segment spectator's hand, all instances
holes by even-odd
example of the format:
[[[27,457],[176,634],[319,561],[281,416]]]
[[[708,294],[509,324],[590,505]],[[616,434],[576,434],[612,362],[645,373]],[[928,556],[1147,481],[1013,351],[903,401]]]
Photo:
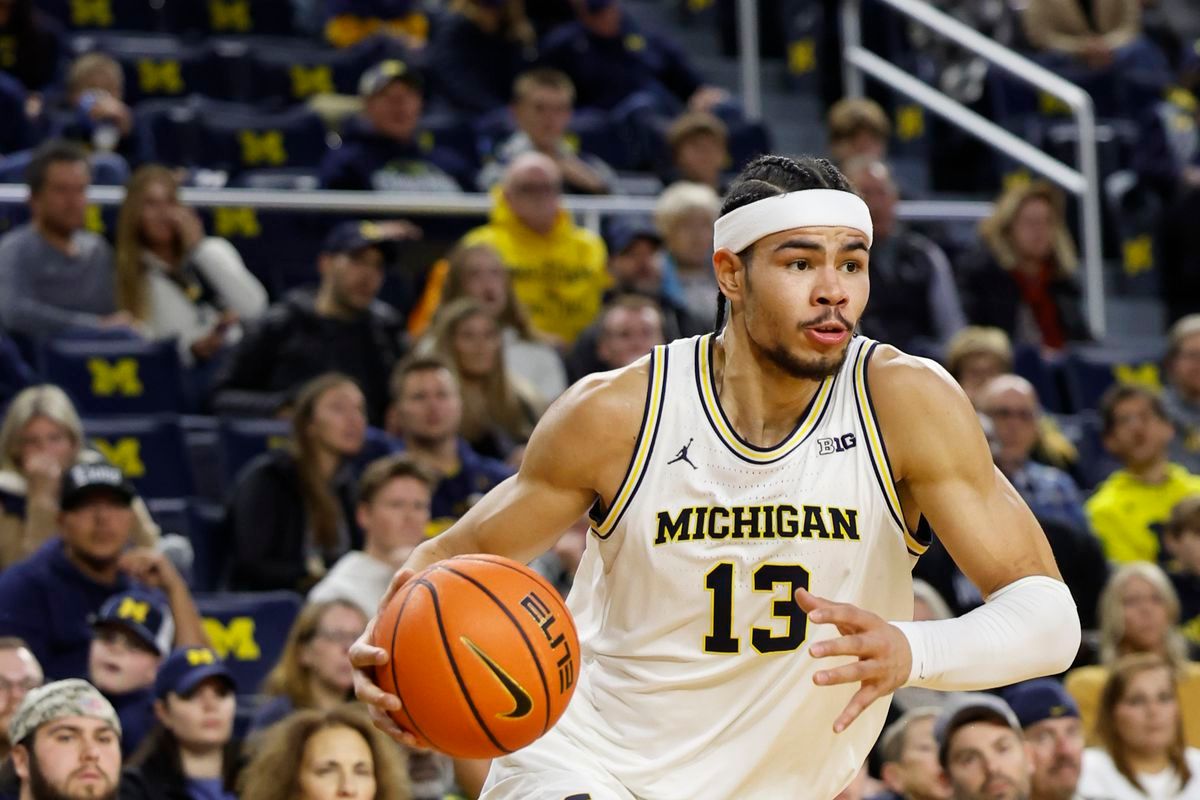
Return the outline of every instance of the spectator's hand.
[[[835,603],[812,594],[801,587],[795,591],[795,601],[807,613],[810,624],[835,624],[842,636],[835,639],[818,641],[810,647],[811,657],[854,656],[858,661],[814,673],[813,682],[819,686],[859,683],[860,687],[834,723],[834,733],[841,733],[874,701],[891,693],[907,681],[912,665],[912,652],[907,640],[900,630],[875,614],[848,603]]]
[[[132,115],[128,106],[119,99],[106,92],[95,92],[96,98],[89,111],[89,117],[94,120],[103,120],[116,124],[122,136],[128,135],[132,129]]]
[[[177,205],[169,210],[169,215],[185,251],[189,251],[195,248],[203,239],[205,234],[202,222],[198,214],[192,209],[182,205]]]
[[[588,193],[599,194],[608,192],[610,188],[603,178],[590,166],[576,155],[572,154],[555,154],[554,157],[561,170],[565,182]]]
[[[29,499],[52,503],[57,506],[63,471],[62,467],[57,459],[47,453],[38,453],[29,457],[22,465],[24,470],[27,483],[27,494]]]
[[[691,96],[688,101],[688,108],[692,111],[711,111],[716,106],[731,99],[729,93],[720,87],[706,85],[698,88]]]
[[[1091,37],[1084,45],[1081,55],[1086,64],[1093,69],[1101,69],[1110,65],[1113,60],[1113,51],[1101,37]]]
[[[147,547],[138,547],[125,552],[119,559],[118,568],[132,579],[147,586],[160,589],[168,593],[182,588],[186,589],[186,583],[167,557],[160,551]]]
[[[389,663],[388,651],[374,646],[374,631],[378,618],[378,613],[368,623],[363,633],[349,650],[349,658],[354,669],[353,678],[355,697],[366,705],[375,727],[406,746],[418,749],[429,749],[429,744],[398,726],[389,714],[402,708],[398,696],[383,691],[374,681],[373,675],[376,667]],[[413,570],[401,569],[394,576],[379,605],[380,613],[396,593],[414,574]]]
[[[225,340],[225,330],[219,322],[210,331],[192,342],[190,349],[197,361],[206,361],[212,358],[223,347]]]

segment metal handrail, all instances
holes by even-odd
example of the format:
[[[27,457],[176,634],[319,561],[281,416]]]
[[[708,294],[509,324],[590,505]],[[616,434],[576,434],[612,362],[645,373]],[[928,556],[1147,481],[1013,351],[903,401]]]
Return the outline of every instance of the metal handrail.
[[[1103,337],[1106,327],[1104,293],[1100,195],[1095,116],[1091,98],[1085,91],[1020,54],[989,39],[922,0],[880,0],[905,15],[939,33],[1039,89],[1063,101],[1070,108],[1078,131],[1076,150],[1078,169],[1049,157],[999,125],[862,47],[860,0],[842,0],[843,63],[845,92],[851,96],[863,96],[863,73],[871,76],[895,89],[1078,196],[1087,316],[1094,335]]]

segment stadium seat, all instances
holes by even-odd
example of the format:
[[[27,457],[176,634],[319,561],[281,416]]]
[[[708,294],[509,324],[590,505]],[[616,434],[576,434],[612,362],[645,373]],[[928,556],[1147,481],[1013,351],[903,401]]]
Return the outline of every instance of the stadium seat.
[[[1099,413],[1094,410],[1086,410],[1075,414],[1055,417],[1064,434],[1077,448],[1079,457],[1076,467],[1073,471],[1080,484],[1080,489],[1086,494],[1121,466],[1103,445],[1102,425]]]
[[[1037,346],[1019,342],[1014,348],[1014,372],[1029,381],[1037,392],[1039,402],[1043,410],[1052,413],[1061,413],[1065,411],[1059,384],[1057,364],[1046,361],[1042,356]]]
[[[1118,284],[1122,295],[1157,297],[1161,291],[1161,266],[1157,264],[1155,239],[1163,206],[1160,196],[1139,183],[1134,170],[1122,170],[1108,176],[1104,181],[1104,195],[1109,229],[1119,248],[1121,269],[1118,274]]]
[[[193,569],[193,583],[198,590],[209,591],[221,589],[224,584],[230,548],[224,536],[224,509],[220,504],[193,499],[187,504],[188,528],[187,535],[192,545],[194,554]]]
[[[162,12],[164,3],[151,0],[37,0],[37,8],[60,22],[70,30],[108,30],[153,31],[161,30],[164,23]],[[186,0],[175,0],[165,5],[187,5]]]
[[[256,694],[264,679],[281,655],[291,627],[302,605],[302,597],[292,592],[278,591],[261,593],[202,593],[196,595],[196,603],[214,650],[224,658],[237,683],[239,696]]]
[[[606,112],[592,109],[582,109],[575,112],[572,117],[568,134],[576,140],[580,151],[597,157],[614,169],[623,170],[638,169],[641,158],[639,142],[630,132],[630,126],[621,123]]]
[[[88,338],[56,338],[44,342],[41,351],[42,372],[49,381],[62,387],[72,398],[81,412],[86,415],[143,414],[161,412],[178,412],[184,409],[181,366],[174,341],[144,341],[135,339],[99,340]]]
[[[1078,411],[1097,408],[1102,394],[1112,385],[1118,382],[1143,384],[1155,388],[1161,388],[1160,364],[1163,356],[1162,345],[1145,348],[1116,348],[1109,346],[1083,346],[1072,347],[1066,354],[1063,363],[1066,388],[1072,410]]]
[[[272,419],[249,419],[226,417],[219,420],[219,430],[222,470],[227,488],[232,486],[242,468],[254,458],[272,448],[284,445],[292,433],[290,423],[284,420]]]
[[[144,99],[180,98],[193,93],[223,98],[228,90],[224,85],[223,71],[214,65],[212,49],[201,43],[189,43],[171,35],[159,34],[105,34],[76,38],[76,49],[80,51],[97,51],[106,53],[119,62],[124,73],[125,99],[132,107]]]
[[[232,174],[251,169],[295,167],[314,167],[319,164],[327,149],[325,128],[319,116],[307,108],[301,107],[279,113],[263,113],[245,105],[205,103],[199,111],[197,127],[200,137],[198,166],[224,170]]]
[[[248,267],[264,285],[272,297],[279,298],[289,287],[316,283],[318,279],[316,261],[323,237],[332,224],[330,215],[302,212],[263,210],[248,205],[212,209],[206,229],[230,241],[238,250]],[[263,171],[256,170],[239,174],[231,183],[235,185],[254,185],[252,175],[263,175]],[[296,178],[311,171],[288,170]],[[278,177],[285,170],[272,170]],[[266,188],[285,188],[277,185]]]
[[[388,56],[388,51],[379,39],[369,39],[354,47],[342,50],[317,46],[311,42],[256,44],[249,55],[251,96],[253,100],[287,104],[301,102],[316,94],[329,93],[357,95],[359,77],[367,68]]]
[[[199,145],[196,123],[200,101],[198,97],[190,97],[183,100],[153,100],[143,101],[133,110],[136,120],[149,131],[154,143],[155,159],[160,163],[172,166],[193,166],[198,158]]]
[[[146,416],[125,416],[101,418],[84,418],[83,425],[85,434],[91,445],[122,471],[133,483],[144,498],[171,498],[188,497],[194,493],[194,482],[181,420],[177,415],[162,414]]]

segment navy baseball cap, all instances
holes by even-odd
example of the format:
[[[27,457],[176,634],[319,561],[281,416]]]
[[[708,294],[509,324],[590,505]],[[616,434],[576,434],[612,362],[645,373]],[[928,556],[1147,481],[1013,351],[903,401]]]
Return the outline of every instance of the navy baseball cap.
[[[369,68],[361,75],[358,86],[360,98],[369,98],[384,89],[394,81],[402,81],[419,92],[423,91],[425,83],[423,74],[411,65],[398,59],[387,59],[376,64]]]
[[[367,221],[347,221],[336,224],[328,233],[322,245],[321,253],[354,253],[372,247],[380,249],[386,257],[390,255],[397,242],[396,238],[375,222]]]
[[[651,222],[643,218],[622,216],[614,218],[607,227],[604,238],[608,253],[612,255],[617,255],[623,252],[636,241],[641,240],[649,241],[657,246],[662,244],[662,237]]]
[[[135,587],[113,595],[107,599],[96,614],[90,618],[93,627],[108,626],[119,626],[134,634],[146,647],[162,656],[166,656],[170,651],[174,635],[174,621],[165,598],[159,593],[140,587]]]
[[[136,491],[126,479],[119,468],[107,463],[80,463],[71,467],[63,477],[61,486],[60,509],[68,511],[79,506],[85,497],[96,491],[107,491],[117,496],[127,503],[131,503],[137,495]]]
[[[236,681],[223,660],[212,649],[205,647],[188,647],[174,650],[160,666],[155,681],[155,696],[162,699],[172,692],[185,696],[205,680],[213,677],[223,679],[236,693]]]
[[[971,692],[961,695],[949,704],[935,722],[934,735],[938,745],[939,762],[945,765],[950,739],[957,730],[965,725],[976,722],[986,721],[1008,727],[1019,735],[1023,732],[1015,713],[1006,702],[995,695],[981,692]]]
[[[1039,722],[1049,719],[1079,717],[1080,713],[1077,703],[1059,682],[1050,678],[1040,678],[1019,683],[1005,690],[1004,697],[1015,714],[1022,728],[1026,728]]]

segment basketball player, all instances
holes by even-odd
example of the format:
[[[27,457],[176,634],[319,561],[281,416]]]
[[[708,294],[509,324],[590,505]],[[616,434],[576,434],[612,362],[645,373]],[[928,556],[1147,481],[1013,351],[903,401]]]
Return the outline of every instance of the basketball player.
[[[667,344],[627,368],[588,377],[568,390],[538,424],[519,474],[497,487],[446,533],[421,545],[391,583],[394,590],[416,571],[454,555],[486,551],[526,562],[546,550],[580,513],[591,508],[594,526],[568,603],[580,631],[582,669],[575,697],[557,726],[533,745],[494,761],[483,796],[488,800],[760,800],[833,798],[854,778],[885,721],[890,694],[903,684],[964,691],[1066,670],[1078,649],[1078,615],[1038,524],[1013,488],[994,467],[974,410],[954,381],[939,366],[853,334],[868,300],[872,225],[867,209],[835,167],[823,160],[767,156],[750,164],[732,186],[715,227],[714,268],[728,320],[717,333]],[[929,543],[917,534],[923,516],[989,602],[959,619],[912,623],[911,567]],[[370,629],[352,650],[358,697],[371,705],[377,726],[412,743],[387,717],[400,701],[372,684],[367,673],[388,654],[369,645]]]

